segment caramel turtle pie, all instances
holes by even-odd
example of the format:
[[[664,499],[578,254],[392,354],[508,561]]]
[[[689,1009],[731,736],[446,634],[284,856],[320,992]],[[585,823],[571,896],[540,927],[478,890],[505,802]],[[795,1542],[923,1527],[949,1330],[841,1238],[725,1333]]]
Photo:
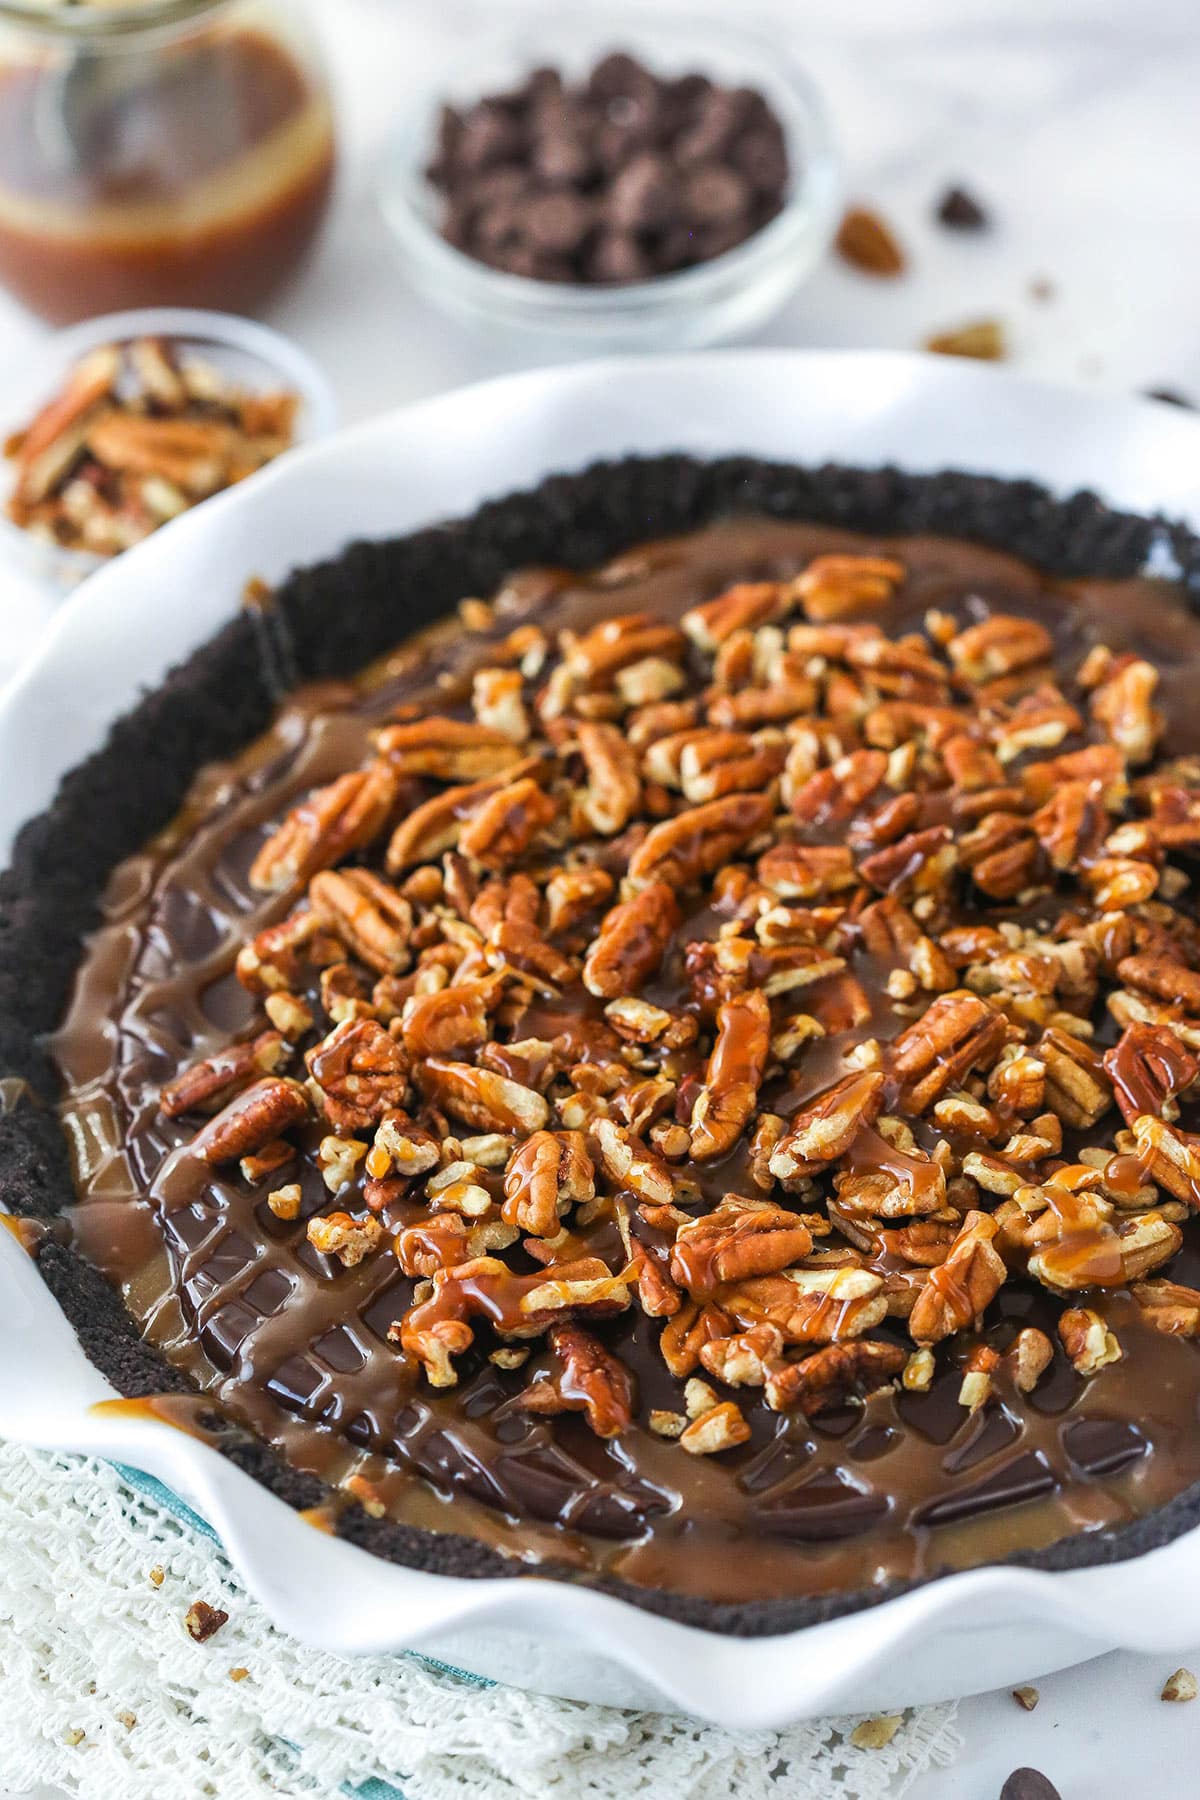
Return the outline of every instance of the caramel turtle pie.
[[[469,1535],[518,1558],[726,1600],[860,1588],[1116,1526],[1200,1479],[1200,1278],[1193,1213],[1200,1207],[1200,946],[1192,884],[1200,827],[1194,691],[1200,631],[1161,583],[1055,583],[1008,556],[936,538],[871,541],[812,526],[743,518],[629,553],[589,577],[534,570],[357,683],[299,694],[265,742],[204,780],[183,820],[125,870],[59,1044],[76,1138],[89,1120],[77,1241],[124,1286],[145,1330],[224,1410],[376,1519]]]

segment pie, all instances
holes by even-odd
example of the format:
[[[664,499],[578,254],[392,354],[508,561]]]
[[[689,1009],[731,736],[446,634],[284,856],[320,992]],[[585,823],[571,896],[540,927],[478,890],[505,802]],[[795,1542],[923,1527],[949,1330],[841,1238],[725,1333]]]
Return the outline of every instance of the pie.
[[[777,1630],[954,1568],[1017,1556],[1055,1566],[1133,1552],[1192,1521],[1199,1473],[1200,939],[1192,889],[1200,840],[1200,752],[1192,720],[1200,638],[1182,583],[1143,574],[1157,527],[1011,483],[661,460],[563,477],[455,528],[348,553],[293,580],[169,679],[24,836],[7,883],[3,959],[11,1072],[45,1095],[58,1072],[58,1120],[26,1094],[6,1115],[5,1200],[48,1223],[25,1234],[89,1352],[123,1390],[206,1435],[312,1517],[385,1556],[461,1573],[551,1572],[728,1630]]]

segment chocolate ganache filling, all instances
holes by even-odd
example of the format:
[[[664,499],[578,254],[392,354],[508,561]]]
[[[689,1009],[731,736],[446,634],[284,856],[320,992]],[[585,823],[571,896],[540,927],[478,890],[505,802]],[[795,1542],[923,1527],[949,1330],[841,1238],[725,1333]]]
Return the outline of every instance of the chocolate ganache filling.
[[[297,690],[270,732],[232,763],[204,768],[178,820],[115,872],[56,1047],[79,1194],[73,1240],[119,1287],[143,1334],[224,1413],[378,1517],[472,1536],[513,1557],[723,1601],[843,1591],[993,1559],[1132,1520],[1200,1481],[1199,1206],[1200,945],[1190,887],[1200,830],[1199,628],[1166,582],[1051,580],[1013,557],[947,538],[867,538],[815,525],[742,517],[632,550],[589,575],[533,568],[351,680]]]

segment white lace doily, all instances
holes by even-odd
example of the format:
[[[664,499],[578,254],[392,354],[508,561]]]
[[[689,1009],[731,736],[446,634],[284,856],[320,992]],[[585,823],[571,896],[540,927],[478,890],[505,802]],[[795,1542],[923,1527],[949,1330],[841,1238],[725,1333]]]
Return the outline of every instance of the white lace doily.
[[[910,1713],[884,1749],[858,1749],[848,1742],[855,1720],[821,1720],[776,1733],[728,1733],[675,1716],[636,1713],[546,1698],[450,1674],[406,1655],[348,1660],[308,1649],[274,1629],[208,1536],[132,1487],[107,1463],[0,1444],[0,1771],[13,1792],[50,1781],[81,1800],[304,1800],[358,1787],[364,1800],[534,1800],[690,1800],[735,1794],[739,1800],[895,1800],[929,1765],[949,1763],[958,1749],[951,1704]],[[183,1615],[197,1598],[229,1612],[229,1622],[203,1645],[188,1636]]]

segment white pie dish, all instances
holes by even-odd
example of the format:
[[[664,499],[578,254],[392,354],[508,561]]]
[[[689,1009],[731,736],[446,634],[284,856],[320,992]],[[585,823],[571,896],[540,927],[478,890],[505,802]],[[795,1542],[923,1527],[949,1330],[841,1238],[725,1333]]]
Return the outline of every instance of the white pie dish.
[[[1158,407],[1062,393],[990,371],[898,356],[748,352],[599,366],[512,378],[425,403],[311,449],[173,525],[90,580],[58,616],[35,664],[0,697],[0,838],[49,803],[59,776],[97,745],[107,724],[233,613],[244,581],[336,552],[349,537],[390,534],[471,509],[480,500],[606,455],[684,448],[704,455],[743,450],[796,462],[899,463],[919,471],[954,466],[1039,478],[1061,494],[1086,485],[1118,505],[1200,520],[1200,424]],[[414,1647],[480,1673],[563,1694],[684,1710],[740,1727],[775,1725],[807,1713],[884,1709],[1023,1680],[1119,1645],[1170,1652],[1195,1635],[1189,1596],[1200,1569],[1200,1529],[1132,1561],[1056,1574],[1002,1566],[945,1578],[860,1613],[783,1636],[745,1640],[719,1636],[637,1611],[607,1596],[545,1580],[469,1581],[397,1568],[316,1532],[211,1450],[163,1424],[88,1412],[112,1391],[84,1358],[66,1321],[15,1242],[0,1239],[0,1433],[43,1445],[88,1451],[144,1468],[168,1484],[215,1526],[244,1577],[282,1625],[305,1639],[347,1652]],[[163,592],[187,594],[187,610],[164,610]]]

